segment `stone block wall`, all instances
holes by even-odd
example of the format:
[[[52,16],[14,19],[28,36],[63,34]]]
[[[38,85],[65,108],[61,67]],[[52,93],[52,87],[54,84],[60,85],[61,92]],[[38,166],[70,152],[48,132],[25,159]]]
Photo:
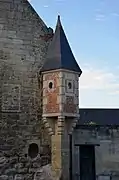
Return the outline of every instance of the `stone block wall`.
[[[114,180],[119,179],[119,128],[117,127],[99,127],[101,128],[81,129],[75,130],[73,134],[73,171],[74,179],[76,178],[76,174],[80,175],[79,155],[80,148],[76,147],[74,147],[74,144],[94,144],[95,146],[95,156],[96,172],[97,180]]]
[[[47,34],[52,34],[51,28],[48,28],[36,13],[27,0],[0,0],[0,85],[0,151],[0,178],[5,180],[10,179],[21,180],[25,178],[29,180],[32,179],[33,174],[40,165],[39,161],[41,162],[38,155],[42,144],[46,144],[50,141],[46,138],[45,140],[41,138],[49,137],[46,134],[45,129],[42,130],[40,115],[40,109],[39,109],[41,100],[39,94],[38,73],[42,64],[45,59],[45,57],[50,40],[42,38]],[[37,146],[35,150],[37,157],[35,160],[34,158],[35,163],[33,163],[33,160],[29,158],[28,153],[29,145],[35,143]],[[30,150],[32,154],[32,150]]]

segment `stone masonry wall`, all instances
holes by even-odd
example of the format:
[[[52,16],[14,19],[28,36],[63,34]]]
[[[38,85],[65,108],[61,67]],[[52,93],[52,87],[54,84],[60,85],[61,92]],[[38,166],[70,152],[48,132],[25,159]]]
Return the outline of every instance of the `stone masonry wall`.
[[[73,145],[76,144],[86,144],[84,143],[91,144],[95,144],[95,152],[96,170],[97,180],[115,180],[119,179],[119,128],[111,127],[101,127],[98,129],[94,128],[88,129],[83,129],[75,130],[73,137]],[[77,148],[79,147],[75,147],[73,146],[73,167],[74,180],[75,180],[76,176],[77,175],[75,174],[80,175],[79,154],[80,149]]]
[[[46,26],[43,22],[38,16],[27,0],[0,0],[0,85],[0,151],[0,180],[5,179],[14,180],[33,179],[34,174],[41,164],[41,159],[38,154],[41,147],[42,142],[46,144],[48,143],[48,139],[40,141],[43,135],[41,129],[40,108],[39,110],[40,105],[39,88],[37,74],[44,60],[50,40],[46,40],[42,38],[45,34],[52,34],[51,29],[46,27]],[[32,160],[28,155],[33,153],[32,148],[38,157]],[[32,146],[29,151],[29,144],[35,145],[31,143],[35,143],[36,146]],[[45,128],[44,133],[46,137]]]

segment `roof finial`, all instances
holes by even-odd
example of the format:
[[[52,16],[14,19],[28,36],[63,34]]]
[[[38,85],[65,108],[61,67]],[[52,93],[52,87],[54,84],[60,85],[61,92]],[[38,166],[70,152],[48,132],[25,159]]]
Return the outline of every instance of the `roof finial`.
[[[60,15],[58,15],[58,19],[60,22]]]
[[[60,15],[58,15],[57,26],[60,27],[61,27]]]

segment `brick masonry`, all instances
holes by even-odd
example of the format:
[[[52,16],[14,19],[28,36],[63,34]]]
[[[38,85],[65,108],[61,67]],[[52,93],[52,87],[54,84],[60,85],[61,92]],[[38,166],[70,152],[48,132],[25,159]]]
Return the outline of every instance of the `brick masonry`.
[[[27,0],[0,0],[0,80],[1,84],[0,89],[0,179],[11,180],[33,179],[34,173],[41,164],[41,160],[38,155],[33,164],[33,160],[28,157],[28,147],[31,142],[38,144],[40,150],[42,142],[46,144],[50,141],[46,137],[45,128],[42,132],[42,129],[40,115],[40,105],[39,88],[37,74],[44,60],[47,51],[48,45],[51,39],[52,33],[51,28],[48,28],[36,13]],[[40,37],[44,37],[48,34],[51,35],[49,39],[46,39]]]
[[[44,115],[46,112],[47,114],[52,113],[59,113],[59,105],[58,101],[59,91],[59,84],[58,86],[59,80],[59,73],[57,72],[53,73],[49,73],[44,75],[45,80],[43,82],[44,87],[43,85],[44,90],[43,97],[44,98],[43,102],[44,108],[44,113],[43,111]],[[49,85],[51,82],[53,87],[50,90]],[[45,102],[46,99],[46,104]]]
[[[70,117],[78,117],[79,115],[79,89],[78,85],[79,83],[78,78],[78,74],[75,73],[70,71],[66,71],[58,70],[59,71],[55,71],[47,72],[43,73],[43,116],[57,116],[62,114],[62,115]],[[52,83],[53,87],[50,89],[49,87],[49,83]],[[69,82],[71,84],[71,88],[68,87]]]

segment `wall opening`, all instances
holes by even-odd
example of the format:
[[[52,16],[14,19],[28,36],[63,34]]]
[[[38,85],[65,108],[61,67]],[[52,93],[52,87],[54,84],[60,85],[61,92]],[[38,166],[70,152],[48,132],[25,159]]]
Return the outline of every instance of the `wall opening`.
[[[53,87],[53,83],[51,81],[49,84],[49,89],[52,89]]]
[[[80,160],[79,158],[80,164],[80,180],[88,179],[89,180],[96,180],[96,176],[95,165],[95,146],[93,145],[80,145]]]
[[[72,85],[70,81],[68,84],[68,88],[71,89],[72,89]]]
[[[37,157],[39,150],[38,145],[35,143],[33,143],[29,145],[28,152],[29,157],[33,159],[33,158]]]

